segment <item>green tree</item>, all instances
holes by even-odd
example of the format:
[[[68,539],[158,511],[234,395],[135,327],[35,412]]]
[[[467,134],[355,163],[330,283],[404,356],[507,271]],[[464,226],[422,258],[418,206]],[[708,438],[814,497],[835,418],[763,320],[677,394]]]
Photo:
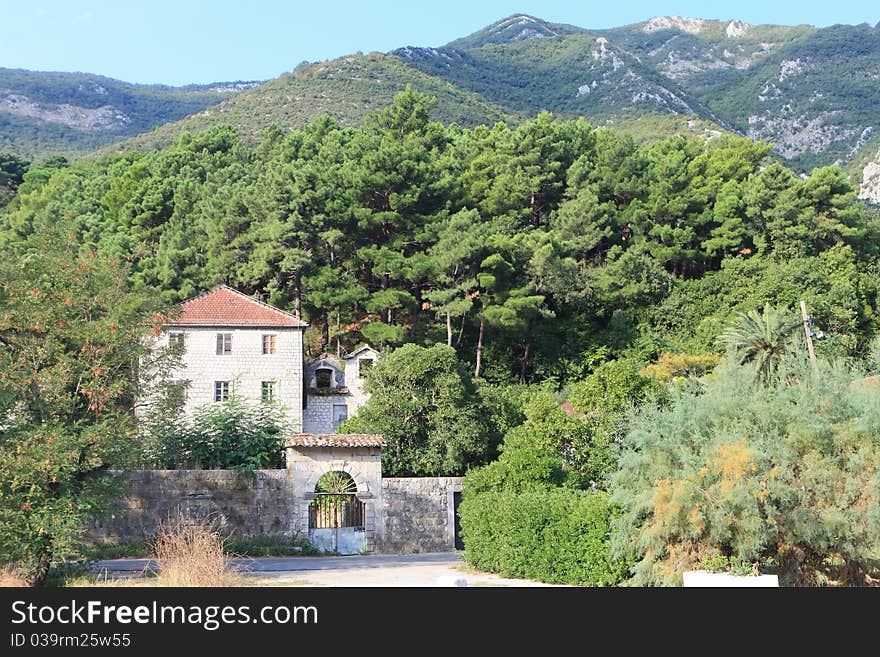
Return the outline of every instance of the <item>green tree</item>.
[[[783,359],[792,353],[794,335],[801,324],[800,319],[785,308],[775,308],[767,305],[761,311],[753,310],[741,314],[731,322],[719,337],[719,342],[740,365],[752,363],[761,382],[768,383]]]
[[[151,364],[160,365],[160,354],[147,352],[147,335],[156,310],[154,296],[131,293],[127,288],[125,267],[86,251],[79,253],[65,226],[57,224],[34,235],[22,250],[5,249],[0,257],[0,489],[0,561],[20,565],[36,586],[44,583],[53,560],[66,558],[83,540],[83,525],[106,509],[117,495],[121,481],[108,470],[129,466],[136,448],[136,429],[132,407],[141,382],[150,381]]]
[[[583,442],[580,434],[585,428],[582,423],[567,416],[559,407],[554,395],[546,393],[540,393],[525,404],[525,418],[522,424],[508,430],[500,447],[500,455],[498,459],[484,466],[470,470],[465,479],[465,486],[469,492],[474,494],[490,491],[522,492],[535,489],[552,488],[563,485],[566,478],[566,463],[563,457],[563,449],[577,443]]]
[[[0,152],[0,209],[14,196],[16,190],[22,182],[30,164],[28,161],[18,157],[12,153],[8,153]]]
[[[460,345],[465,320],[474,307],[477,285],[476,272],[480,254],[486,251],[485,240],[488,229],[475,210],[462,210],[454,215],[443,228],[430,252],[432,268],[434,272],[432,286],[423,295],[432,305],[432,309],[445,325],[447,346]],[[453,319],[461,322],[461,328],[454,342]]]
[[[617,444],[623,441],[630,413],[639,406],[650,402],[653,406],[665,403],[666,389],[655,380],[641,374],[638,362],[631,359],[618,359],[603,363],[583,380],[573,383],[570,388],[569,400],[574,410],[582,415],[576,420],[581,424],[581,434],[585,439],[571,445],[567,453],[572,470],[579,478],[580,486],[607,489],[607,479],[617,468]]]
[[[371,371],[366,388],[371,397],[354,418],[349,419],[337,429],[341,432],[381,434],[388,444],[382,453],[383,471],[387,476],[426,476],[463,474],[467,468],[484,463],[493,455],[497,444],[476,387],[464,364],[458,360],[454,349],[445,345],[437,345],[427,348],[407,344],[383,355]]]

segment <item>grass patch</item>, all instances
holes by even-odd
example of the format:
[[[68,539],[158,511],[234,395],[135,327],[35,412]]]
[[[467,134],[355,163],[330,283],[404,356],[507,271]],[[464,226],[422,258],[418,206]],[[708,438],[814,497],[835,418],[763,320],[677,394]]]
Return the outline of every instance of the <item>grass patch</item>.
[[[285,537],[276,537],[268,536],[245,539],[230,539],[226,541],[226,548],[229,553],[237,556],[252,557],[277,557],[311,555],[321,554],[316,548],[304,541],[293,540]]]
[[[194,520],[187,518],[181,513],[160,526],[153,547],[158,567],[157,586],[182,587],[222,587],[239,586],[244,583],[243,577],[231,566],[229,558],[225,550],[224,540],[219,531],[208,520]]]
[[[0,565],[0,588],[25,587],[30,586],[30,582],[25,575],[18,567],[8,565]]]

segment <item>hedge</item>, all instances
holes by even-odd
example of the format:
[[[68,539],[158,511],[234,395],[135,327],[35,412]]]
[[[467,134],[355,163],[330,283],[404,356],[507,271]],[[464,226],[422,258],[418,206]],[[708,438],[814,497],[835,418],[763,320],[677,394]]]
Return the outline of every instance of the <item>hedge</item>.
[[[550,583],[590,586],[610,586],[618,584],[628,577],[629,564],[611,557],[610,526],[613,513],[605,493],[559,488],[521,493],[487,492],[468,495],[466,491],[459,509],[466,561],[477,569],[510,577],[528,578]]]

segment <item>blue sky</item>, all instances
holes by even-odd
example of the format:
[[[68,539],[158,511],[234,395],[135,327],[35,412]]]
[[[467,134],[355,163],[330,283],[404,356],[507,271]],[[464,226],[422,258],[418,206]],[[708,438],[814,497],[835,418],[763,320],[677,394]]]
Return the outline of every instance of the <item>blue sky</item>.
[[[624,1],[434,0],[430,2],[382,0],[311,0],[307,2],[272,0],[144,0],[0,0],[0,67],[92,72],[132,82],[178,84],[233,80],[269,79],[294,68],[301,60],[317,61],[360,51],[387,51],[403,45],[438,46],[514,13],[527,13],[547,20],[592,28],[602,28],[642,21],[661,14],[720,19],[737,18],[751,23],[806,24],[825,26],[837,23],[878,23],[880,16],[877,0],[853,0],[845,2],[818,2],[783,0],[727,0],[723,2],[687,0]]]

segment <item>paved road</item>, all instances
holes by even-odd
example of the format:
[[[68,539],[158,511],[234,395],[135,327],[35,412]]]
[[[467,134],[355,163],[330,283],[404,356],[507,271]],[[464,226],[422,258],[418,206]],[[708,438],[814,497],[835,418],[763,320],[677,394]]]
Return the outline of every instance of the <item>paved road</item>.
[[[342,570],[383,567],[391,568],[420,565],[456,566],[464,562],[458,552],[398,555],[307,556],[244,558],[232,559],[232,566],[246,572],[281,572],[304,571]],[[148,559],[116,559],[96,562],[93,566],[93,570],[125,573],[142,572],[148,568],[155,569],[155,562]]]
[[[495,575],[475,572],[468,568],[458,553],[430,553],[406,555],[359,555],[332,557],[276,557],[239,559],[233,560],[233,566],[250,580],[249,584],[255,586],[388,587],[418,587],[449,586],[466,579],[466,586],[545,586],[537,582],[503,578]],[[94,570],[118,577],[136,576],[147,568],[155,567],[154,562],[144,559],[103,560],[94,565]]]

